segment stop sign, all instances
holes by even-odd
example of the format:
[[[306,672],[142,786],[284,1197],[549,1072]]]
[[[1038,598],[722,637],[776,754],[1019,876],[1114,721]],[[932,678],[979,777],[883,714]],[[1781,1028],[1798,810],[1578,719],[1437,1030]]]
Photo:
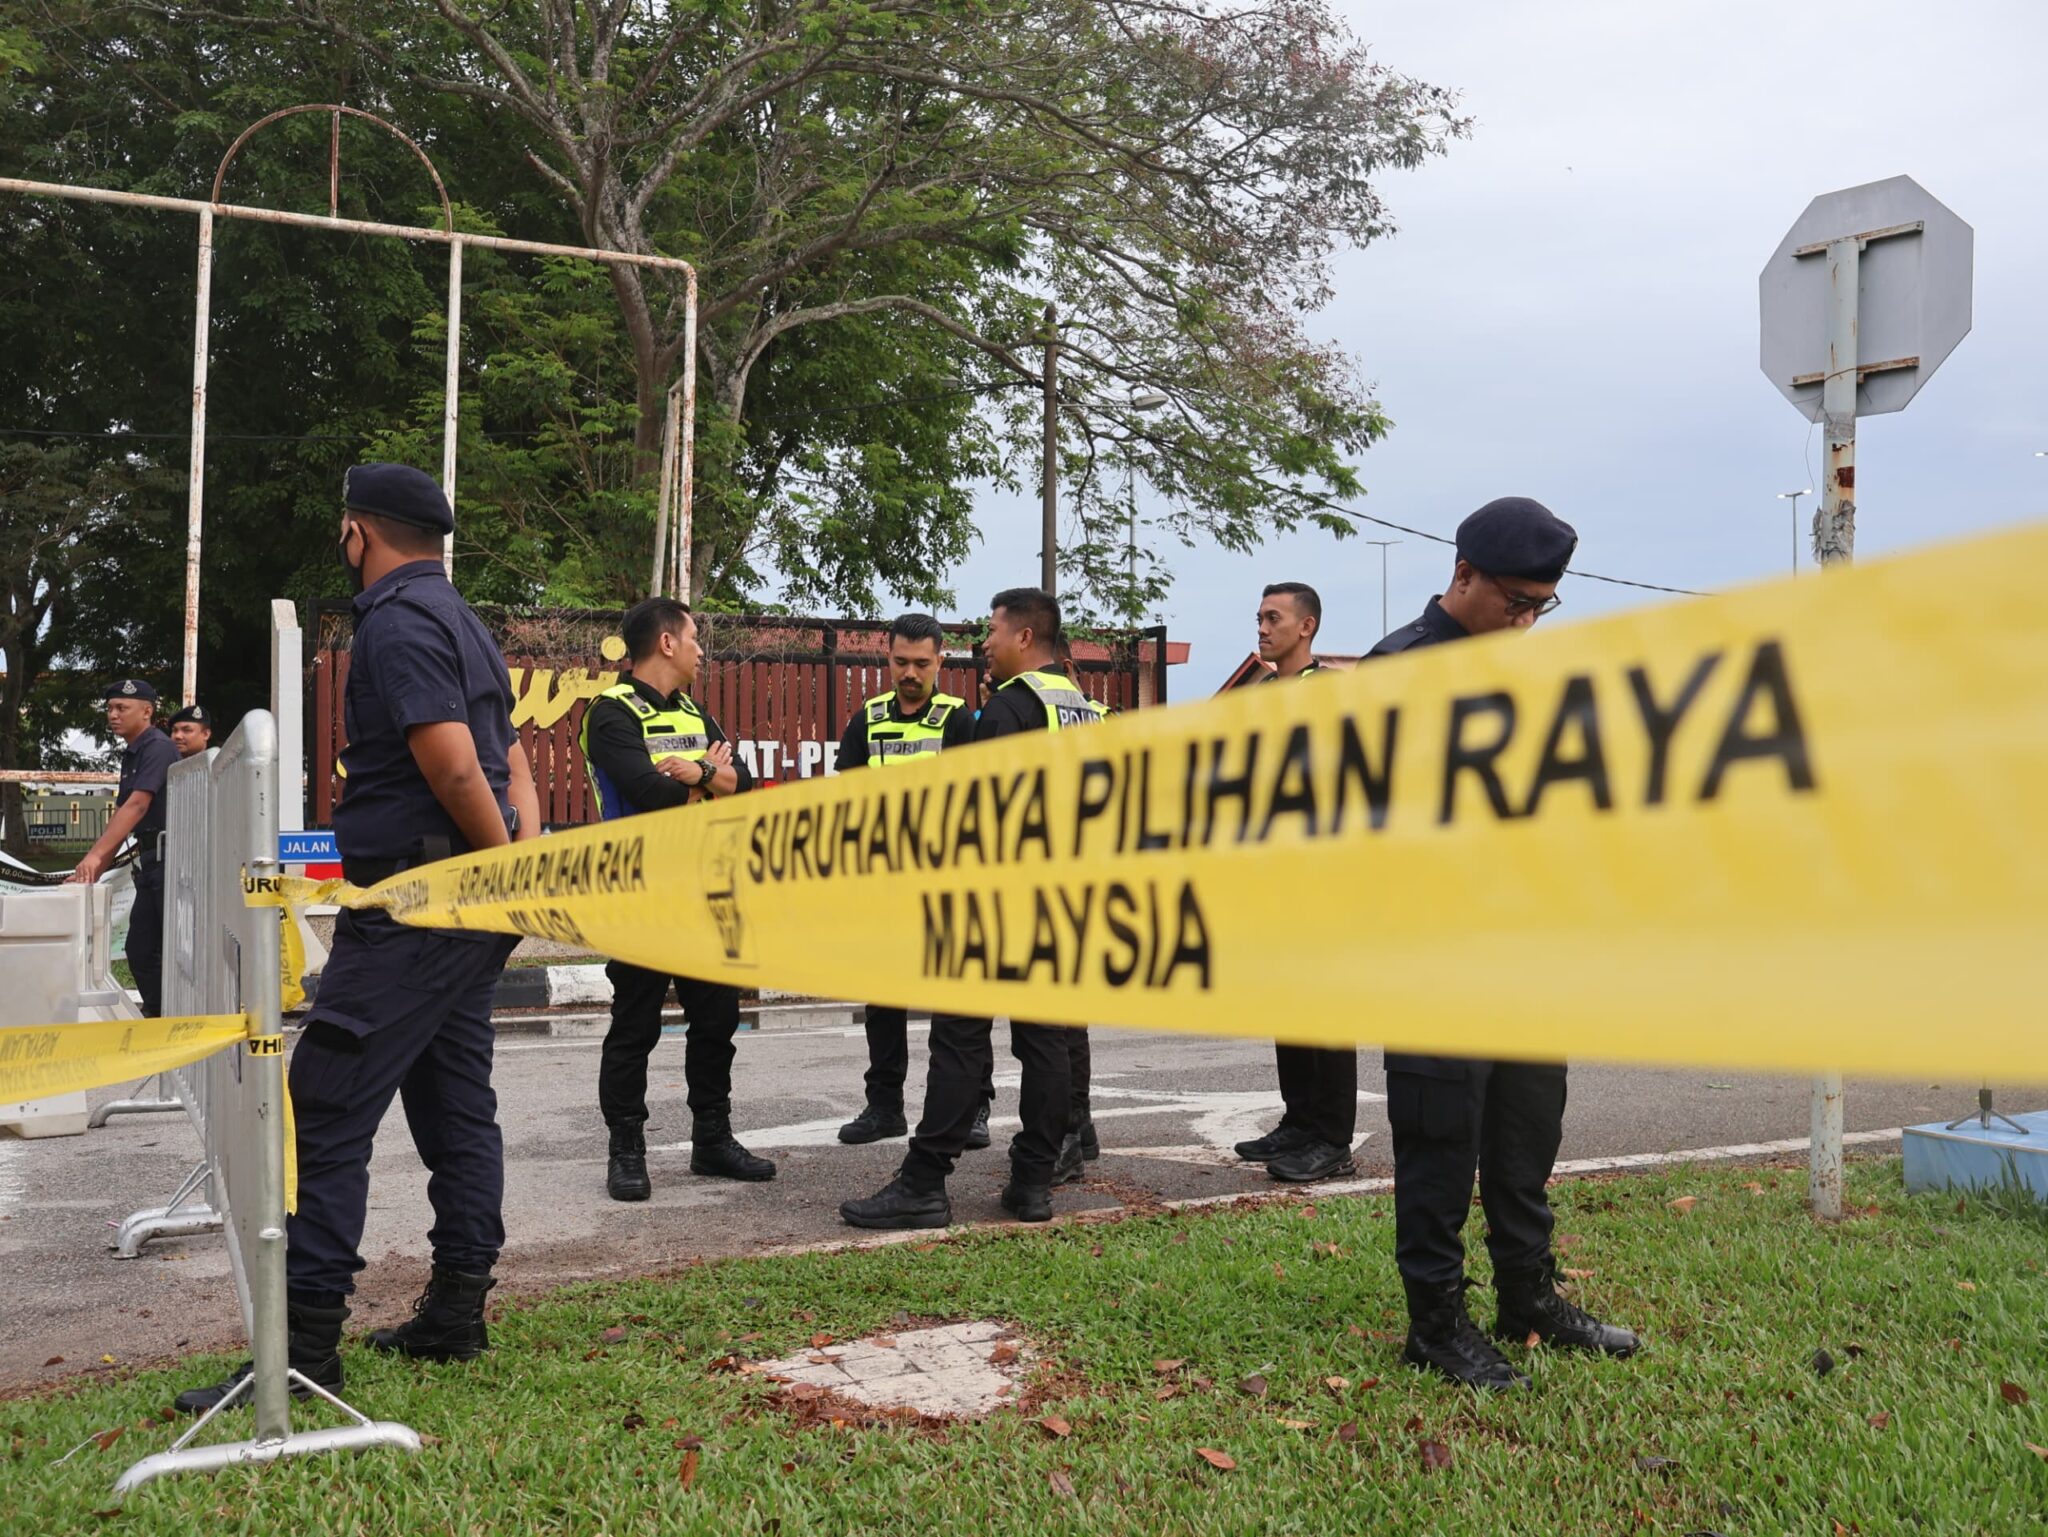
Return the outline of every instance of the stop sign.
[[[1773,384],[1810,420],[1819,420],[1827,356],[1828,242],[1861,236],[1856,353],[1859,365],[1857,416],[1900,411],[1971,329],[1973,229],[1909,177],[1900,176],[1816,197],[1785,236],[1760,275],[1761,323],[1760,365]]]

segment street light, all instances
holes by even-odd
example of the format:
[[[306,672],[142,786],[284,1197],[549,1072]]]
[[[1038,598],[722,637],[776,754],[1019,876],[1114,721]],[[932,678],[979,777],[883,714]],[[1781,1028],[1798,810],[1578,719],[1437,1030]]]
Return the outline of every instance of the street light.
[[[1799,533],[1798,508],[1799,499],[1812,493],[1812,487],[1777,494],[1779,499],[1788,499],[1792,501],[1792,571],[1796,579],[1798,571]]]
[[[1382,635],[1389,633],[1388,615],[1387,560],[1387,549],[1404,541],[1399,540],[1368,540],[1364,543],[1381,548],[1382,561]]]

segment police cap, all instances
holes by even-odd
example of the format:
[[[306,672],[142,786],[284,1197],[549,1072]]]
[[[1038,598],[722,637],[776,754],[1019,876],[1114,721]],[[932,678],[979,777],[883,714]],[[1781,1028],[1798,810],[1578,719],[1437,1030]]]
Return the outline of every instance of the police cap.
[[[1503,497],[1490,502],[1468,516],[1456,531],[1457,556],[1488,575],[1551,583],[1562,579],[1579,540],[1575,530],[1536,500],[1523,497]]]
[[[447,500],[437,483],[425,473],[408,465],[377,462],[354,465],[345,472],[343,500],[346,509],[413,525],[447,535],[453,532],[453,517]]]
[[[157,691],[146,681],[135,679],[125,679],[109,684],[103,696],[104,700],[131,699],[154,703],[158,700]]]
[[[211,713],[204,706],[195,703],[182,708],[170,716],[167,725],[173,726],[183,722],[190,722],[198,725],[210,732],[214,729],[215,721]]]

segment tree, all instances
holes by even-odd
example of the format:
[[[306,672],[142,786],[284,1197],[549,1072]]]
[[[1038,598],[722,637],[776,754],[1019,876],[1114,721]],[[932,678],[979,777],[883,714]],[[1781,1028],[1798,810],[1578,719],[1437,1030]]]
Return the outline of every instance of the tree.
[[[770,552],[803,597],[820,571],[862,587],[888,549],[847,494],[903,489],[868,445],[768,430],[748,412],[758,380],[815,359],[818,331],[866,320],[868,339],[917,335],[915,350],[966,391],[1038,380],[1039,314],[1051,299],[1068,376],[1062,473],[1084,525],[1114,496],[1100,450],[1109,443],[1172,502],[1168,532],[1239,548],[1306,520],[1349,531],[1329,503],[1361,489],[1350,459],[1388,425],[1347,358],[1306,338],[1300,317],[1327,299],[1332,249],[1381,237],[1392,227],[1376,186],[1384,171],[1417,165],[1466,129],[1450,95],[1379,66],[1315,0],[1260,0],[1212,7],[1190,0],[545,0],[532,5],[405,0],[367,12],[345,0],[289,0],[245,16],[273,32],[295,23],[343,43],[392,86],[473,102],[526,144],[528,162],[594,246],[689,257],[703,274],[699,342],[705,443],[692,591],[757,579],[755,551]],[[658,456],[659,407],[684,347],[680,291],[638,268],[607,269],[631,347],[639,473]],[[1027,458],[1029,407],[1020,395],[979,414],[975,449]],[[1148,424],[1115,405],[1135,390],[1165,392],[1171,409]]]

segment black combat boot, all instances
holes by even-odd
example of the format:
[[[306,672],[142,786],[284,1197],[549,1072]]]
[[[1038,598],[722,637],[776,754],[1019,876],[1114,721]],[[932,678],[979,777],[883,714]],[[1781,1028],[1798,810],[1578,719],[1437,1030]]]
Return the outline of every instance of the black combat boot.
[[[339,1350],[343,1324],[350,1313],[345,1298],[335,1293],[311,1298],[298,1294],[287,1298],[288,1365],[329,1392],[339,1393],[345,1381]],[[251,1374],[254,1363],[246,1362],[219,1383],[179,1393],[174,1402],[179,1413],[201,1414],[221,1403],[235,1387]],[[293,1398],[311,1398],[311,1391],[295,1381],[291,1386]],[[253,1402],[253,1393],[246,1393],[237,1401],[238,1407],[248,1408]]]
[[[1270,1177],[1284,1182],[1303,1183],[1356,1174],[1356,1165],[1350,1148],[1325,1143],[1318,1139],[1311,1139],[1298,1146],[1275,1155],[1268,1160],[1266,1166]]]
[[[1000,1204],[1020,1221],[1028,1223],[1043,1223],[1052,1218],[1051,1184],[1023,1184],[1014,1175],[999,1193]]]
[[[651,1184],[647,1170],[643,1123],[633,1122],[611,1127],[607,1177],[607,1192],[612,1200],[624,1202],[646,1201],[651,1193]]]
[[[771,1161],[752,1154],[734,1138],[726,1116],[698,1118],[694,1123],[690,1167],[693,1174],[751,1182],[762,1182],[774,1179],[778,1167]]]
[[[1554,1268],[1547,1266],[1538,1271],[1496,1275],[1498,1310],[1495,1338],[1509,1342],[1524,1342],[1533,1333],[1544,1345],[1593,1351],[1620,1358],[1635,1354],[1641,1343],[1632,1331],[1601,1322],[1561,1296],[1556,1289]]]
[[[1100,1158],[1101,1148],[1097,1130],[1091,1114],[1084,1119],[1079,1133],[1084,1161],[1096,1161]]]
[[[426,1287],[414,1304],[414,1317],[399,1326],[370,1332],[365,1341],[372,1349],[430,1361],[471,1360],[487,1349],[489,1342],[484,1312],[486,1295],[497,1284],[491,1275],[460,1272],[435,1264]]]
[[[1307,1131],[1297,1126],[1285,1122],[1265,1136],[1235,1144],[1234,1151],[1239,1158],[1249,1162],[1266,1163],[1276,1156],[1302,1148],[1314,1140]]]
[[[966,1150],[979,1150],[988,1148],[992,1141],[989,1125],[990,1107],[989,1102],[984,1100],[979,1106],[965,1143]]]
[[[1081,1133],[1069,1132],[1064,1139],[1052,1172],[1051,1182],[1054,1186],[1082,1180],[1085,1174],[1085,1151]]]
[[[1410,1327],[1402,1357],[1411,1365],[1432,1370],[1460,1384],[1487,1391],[1527,1388],[1530,1379],[1515,1369],[1473,1324],[1463,1299],[1467,1283],[1463,1279],[1441,1284],[1422,1284],[1404,1281],[1410,1315]]]
[[[840,1128],[836,1136],[842,1144],[861,1145],[908,1135],[908,1126],[901,1104],[881,1105],[870,1102],[856,1118]]]
[[[872,1229],[916,1229],[945,1227],[951,1223],[950,1201],[943,1187],[935,1191],[923,1191],[911,1188],[899,1175],[874,1196],[842,1203],[839,1214],[848,1225]]]

